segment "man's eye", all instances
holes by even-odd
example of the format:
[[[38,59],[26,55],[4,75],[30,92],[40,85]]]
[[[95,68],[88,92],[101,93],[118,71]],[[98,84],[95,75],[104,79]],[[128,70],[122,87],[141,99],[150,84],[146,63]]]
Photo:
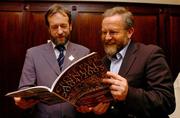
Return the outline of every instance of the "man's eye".
[[[61,25],[61,28],[66,28],[68,26],[66,25]]]
[[[105,31],[102,31],[102,35],[107,35],[107,34],[111,35],[115,35],[119,33],[120,32],[112,31],[107,31],[109,32]]]
[[[109,33],[110,35],[114,35],[118,33],[119,32],[111,31]]]
[[[108,33],[104,31],[100,32],[104,35],[106,35]]]
[[[54,25],[50,27],[53,29],[58,29],[58,25]]]
[[[52,24],[51,29],[56,30],[60,27],[60,28],[64,29],[67,28],[67,25],[53,25]]]

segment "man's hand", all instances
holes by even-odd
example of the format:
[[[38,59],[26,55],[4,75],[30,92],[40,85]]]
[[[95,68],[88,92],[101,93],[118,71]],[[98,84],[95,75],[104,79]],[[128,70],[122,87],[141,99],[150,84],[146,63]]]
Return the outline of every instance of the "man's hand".
[[[23,109],[31,108],[33,106],[39,102],[39,100],[31,99],[29,99],[27,100],[20,97],[14,97],[15,104],[19,107]]]
[[[105,113],[109,107],[110,103],[99,103],[97,106],[93,107],[83,106],[79,106],[81,107],[77,108],[78,111],[82,113],[94,112],[95,114],[100,115]]]
[[[100,103],[92,109],[93,112],[98,115],[104,114],[106,112],[110,105],[110,103]]]
[[[103,79],[104,84],[105,83],[110,84],[110,90],[112,95],[115,100],[117,100],[121,101],[125,100],[128,92],[128,85],[127,80],[119,75],[112,72],[107,72],[107,74],[110,78],[111,79],[107,78],[109,79]]]

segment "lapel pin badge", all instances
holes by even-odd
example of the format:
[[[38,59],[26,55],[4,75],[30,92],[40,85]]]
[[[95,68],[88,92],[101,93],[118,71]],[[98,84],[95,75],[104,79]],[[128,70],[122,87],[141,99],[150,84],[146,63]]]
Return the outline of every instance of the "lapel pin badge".
[[[72,61],[74,60],[74,56],[70,55],[72,56],[69,56],[69,60]]]

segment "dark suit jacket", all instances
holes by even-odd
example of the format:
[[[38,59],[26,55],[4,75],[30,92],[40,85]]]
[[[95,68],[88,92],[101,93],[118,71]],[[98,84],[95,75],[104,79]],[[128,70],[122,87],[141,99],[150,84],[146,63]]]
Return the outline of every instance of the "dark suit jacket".
[[[85,114],[81,114],[80,117],[83,117],[88,118],[87,116],[95,118],[168,118],[168,114],[172,113],[174,111],[175,107],[175,101],[173,85],[173,80],[168,66],[165,60],[165,57],[162,50],[158,47],[153,45],[145,45],[138,43],[131,42],[128,48],[121,67],[118,74],[127,79],[129,87],[128,92],[128,94],[126,100],[121,102],[115,101],[112,102],[111,105],[108,110],[104,115],[94,115],[93,113]],[[110,63],[110,62],[107,57],[105,57],[104,62],[109,69]]]
[[[38,85],[41,86],[46,86],[50,88],[54,81],[58,76],[61,73],[59,67],[54,51],[54,50],[51,43],[46,43],[48,44],[45,44],[28,49],[27,52],[21,77],[19,87],[21,89],[25,87]],[[66,103],[59,104],[48,106],[44,104],[40,103],[33,109],[34,111],[33,113],[35,117],[40,118],[74,118],[75,114],[74,109],[70,104]],[[89,49],[83,46],[69,42],[66,52],[64,61],[63,70],[73,62],[82,57],[88,54],[90,51]],[[74,61],[71,61],[67,58],[72,55],[74,57]]]

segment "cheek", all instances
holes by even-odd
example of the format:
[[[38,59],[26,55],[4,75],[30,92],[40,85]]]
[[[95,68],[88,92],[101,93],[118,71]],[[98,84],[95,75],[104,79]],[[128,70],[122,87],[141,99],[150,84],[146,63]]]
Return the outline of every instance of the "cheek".
[[[65,31],[64,29],[64,34],[67,35],[69,35],[71,31],[72,30],[67,29]]]
[[[123,35],[118,37],[117,37],[115,41],[116,41],[116,43],[117,47],[121,48],[125,45],[126,45],[128,38],[127,40],[127,36]]]
[[[120,35],[116,37],[115,40],[117,44],[122,44],[124,41],[124,37],[125,39],[124,35]]]
[[[101,42],[105,42],[105,37],[103,36],[101,36]]]
[[[51,30],[49,30],[50,35],[52,35],[56,33]]]
[[[51,30],[50,34],[52,37],[56,37],[56,33],[52,31]]]

